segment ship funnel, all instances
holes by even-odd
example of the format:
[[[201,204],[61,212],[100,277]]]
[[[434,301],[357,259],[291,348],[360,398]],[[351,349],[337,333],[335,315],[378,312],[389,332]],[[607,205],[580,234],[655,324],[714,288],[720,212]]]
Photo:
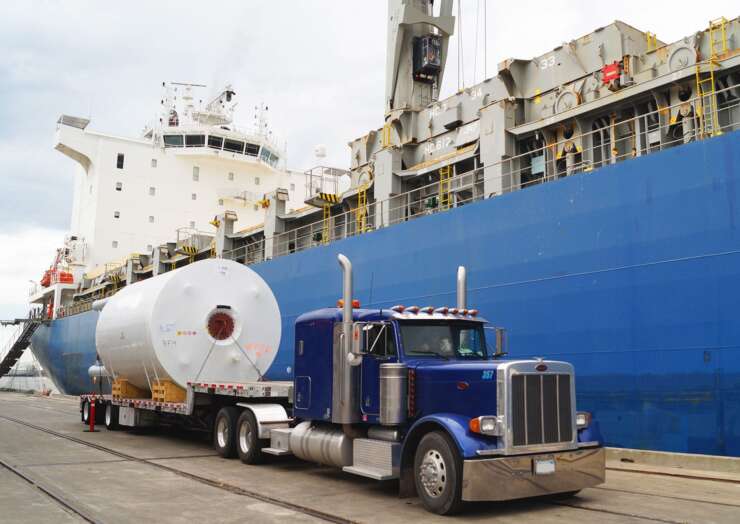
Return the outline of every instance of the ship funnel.
[[[460,310],[467,308],[467,277],[466,268],[463,266],[459,266],[457,273],[457,308]]]

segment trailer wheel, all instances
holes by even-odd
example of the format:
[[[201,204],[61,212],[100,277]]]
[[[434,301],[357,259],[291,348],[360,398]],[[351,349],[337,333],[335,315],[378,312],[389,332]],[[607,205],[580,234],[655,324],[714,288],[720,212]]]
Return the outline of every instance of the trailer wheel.
[[[224,407],[219,410],[216,416],[214,423],[213,444],[217,452],[224,458],[232,458],[236,455],[235,444],[235,430],[238,411],[233,407]]]
[[[114,406],[111,402],[107,402],[105,406],[105,420],[104,420],[106,428],[111,431],[119,430],[119,411],[118,406]]]
[[[89,424],[90,408],[90,403],[87,399],[83,401],[81,413],[81,417],[82,423],[86,425]]]
[[[448,515],[457,512],[462,505],[461,494],[462,483],[461,478],[462,471],[460,458],[457,449],[446,434],[439,431],[434,431],[425,435],[421,440],[416,450],[414,464],[414,477],[417,491],[426,509],[432,512],[442,515]]]
[[[246,464],[257,464],[263,461],[262,444],[259,439],[257,422],[251,410],[244,409],[238,419],[236,426],[236,447],[237,453],[241,461]]]

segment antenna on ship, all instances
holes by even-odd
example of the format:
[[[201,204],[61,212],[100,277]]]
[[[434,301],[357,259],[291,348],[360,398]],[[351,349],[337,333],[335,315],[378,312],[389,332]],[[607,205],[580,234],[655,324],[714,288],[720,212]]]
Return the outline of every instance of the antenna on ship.
[[[255,111],[254,118],[254,123],[257,134],[262,136],[269,137],[273,132],[269,130],[269,126],[267,116],[269,109],[269,107],[263,102],[254,107]]]

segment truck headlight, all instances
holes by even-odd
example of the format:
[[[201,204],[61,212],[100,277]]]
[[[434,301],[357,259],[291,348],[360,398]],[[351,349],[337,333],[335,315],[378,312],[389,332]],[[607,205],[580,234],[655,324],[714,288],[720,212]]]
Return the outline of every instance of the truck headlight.
[[[470,420],[469,427],[472,432],[492,436],[504,436],[503,421],[499,417],[493,416],[479,416],[481,417],[474,418]]]
[[[588,412],[576,412],[576,425],[578,430],[587,428],[590,424],[591,420],[591,414]]]

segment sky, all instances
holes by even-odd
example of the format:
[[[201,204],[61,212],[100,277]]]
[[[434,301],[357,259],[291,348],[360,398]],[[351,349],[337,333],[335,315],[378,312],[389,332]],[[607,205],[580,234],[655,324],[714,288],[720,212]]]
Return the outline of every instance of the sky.
[[[39,280],[69,228],[76,163],[53,149],[56,120],[62,114],[91,118],[90,130],[135,137],[156,116],[163,80],[206,84],[214,91],[231,82],[240,101],[236,122],[251,123],[255,104],[268,104],[270,127],[288,142],[288,167],[303,170],[313,166],[315,145],[326,145],[328,156],[323,163],[339,167],[349,165],[349,141],[383,125],[387,1],[383,0],[335,0],[143,1],[109,2],[68,0],[63,2],[28,0],[21,2],[4,2],[0,19],[0,157],[4,185],[0,194],[0,320],[25,315],[29,280]],[[675,2],[635,0],[601,3],[590,0],[517,1],[459,0],[462,14],[462,48],[456,34],[452,39],[442,97],[455,93],[459,84],[470,85],[494,74],[498,63],[507,58],[531,58],[619,19],[670,43],[706,27],[709,19],[736,16],[737,0],[712,0],[685,8]],[[464,82],[457,73],[460,56],[465,69]],[[0,355],[5,332],[0,329]]]

